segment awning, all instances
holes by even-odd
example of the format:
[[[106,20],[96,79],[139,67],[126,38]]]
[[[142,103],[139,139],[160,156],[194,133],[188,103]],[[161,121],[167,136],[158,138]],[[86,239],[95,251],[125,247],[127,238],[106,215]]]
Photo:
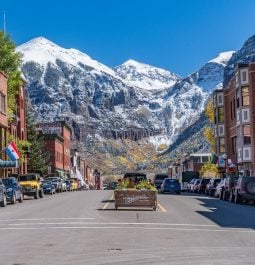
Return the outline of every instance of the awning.
[[[0,168],[17,168],[18,166],[18,160],[13,161],[9,160],[1,160],[0,158]]]

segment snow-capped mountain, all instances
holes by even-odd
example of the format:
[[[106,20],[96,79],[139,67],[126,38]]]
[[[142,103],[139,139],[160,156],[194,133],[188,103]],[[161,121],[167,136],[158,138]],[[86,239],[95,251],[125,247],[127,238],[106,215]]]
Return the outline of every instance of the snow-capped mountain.
[[[22,70],[27,81],[27,91],[34,109],[40,121],[51,121],[61,119],[68,120],[73,127],[76,139],[86,144],[94,137],[105,139],[129,138],[135,140],[147,137],[153,144],[158,145],[162,143],[169,144],[173,143],[183,131],[197,121],[204,109],[205,104],[211,92],[217,87],[222,85],[224,67],[232,53],[223,53],[207,63],[196,72],[185,78],[181,79],[178,75],[165,70],[130,60],[122,65],[112,69],[92,59],[87,55],[75,49],[65,49],[44,38],[40,37],[32,40],[18,47],[17,50],[23,54],[23,61]]]
[[[158,68],[132,60],[129,60],[119,66],[115,67],[115,69],[119,76],[124,80],[128,82],[131,86],[135,86],[143,89],[150,90],[156,90],[168,88],[175,84],[178,80],[182,79],[178,75],[165,70],[160,68]]]

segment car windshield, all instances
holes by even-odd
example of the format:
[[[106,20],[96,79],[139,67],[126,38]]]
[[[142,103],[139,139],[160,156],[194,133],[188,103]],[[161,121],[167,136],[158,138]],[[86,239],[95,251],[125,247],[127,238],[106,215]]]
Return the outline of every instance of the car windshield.
[[[13,182],[12,179],[2,179],[3,182],[5,186],[11,186]]]
[[[158,180],[165,180],[163,179],[168,178],[168,175],[164,174],[160,174],[155,176],[155,181]]]
[[[34,175],[22,175],[20,176],[19,177],[19,181],[35,181],[36,180],[36,176]]]
[[[176,179],[167,179],[166,178],[165,183],[170,183],[175,184],[180,182]]]

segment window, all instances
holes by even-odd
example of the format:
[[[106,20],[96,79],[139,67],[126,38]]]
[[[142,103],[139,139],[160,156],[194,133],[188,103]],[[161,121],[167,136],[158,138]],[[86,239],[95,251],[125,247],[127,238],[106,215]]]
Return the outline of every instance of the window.
[[[198,157],[194,157],[193,159],[194,163],[200,163],[201,161],[199,155]]]
[[[238,96],[236,103],[237,106],[235,107],[239,108],[240,106],[240,101]]]
[[[250,101],[249,98],[249,87],[243,87],[242,90],[242,106],[249,106],[250,103],[248,102]]]
[[[251,160],[251,148],[249,147],[244,147],[243,150],[243,160]]]
[[[218,122],[220,123],[224,123],[224,108],[223,107],[219,107],[218,110]]]
[[[241,84],[247,84],[248,82],[248,69],[245,69],[241,70],[241,74],[240,72],[241,76],[240,75],[241,78]]]
[[[224,136],[224,125],[219,125],[218,128],[218,132],[219,136]]]
[[[251,143],[251,134],[250,125],[244,125],[243,128],[243,141],[244,145],[250,145]]]
[[[219,151],[220,153],[224,153],[225,151],[225,138],[221,137],[220,139],[219,137]]]
[[[202,156],[202,162],[204,163],[209,161],[209,160],[208,156]]]
[[[244,71],[242,73],[242,81],[246,81],[247,79],[247,73],[248,72]]]
[[[235,136],[231,138],[231,142],[232,154],[236,154],[236,150],[237,152],[236,147],[236,136]]]
[[[250,114],[249,109],[243,109],[242,112],[242,122],[250,122]]]
[[[233,105],[231,100],[230,104],[230,108],[231,120],[233,120]]]
[[[236,103],[234,98],[233,103],[233,117],[236,118],[236,104],[235,106]]]
[[[223,103],[223,94],[218,94],[218,105],[222,105]]]
[[[0,111],[4,113],[6,113],[6,102],[5,104],[6,96],[4,94],[0,94]]]

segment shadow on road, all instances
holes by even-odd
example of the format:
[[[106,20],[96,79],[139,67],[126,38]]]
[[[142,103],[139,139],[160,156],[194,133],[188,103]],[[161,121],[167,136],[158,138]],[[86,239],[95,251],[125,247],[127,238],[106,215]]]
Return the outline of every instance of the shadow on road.
[[[195,198],[200,201],[202,206],[208,209],[204,211],[196,211],[201,215],[211,220],[215,223],[222,227],[241,228],[248,228],[255,229],[255,210],[254,206],[246,205],[238,205],[228,202],[210,198],[204,197],[200,197]]]

